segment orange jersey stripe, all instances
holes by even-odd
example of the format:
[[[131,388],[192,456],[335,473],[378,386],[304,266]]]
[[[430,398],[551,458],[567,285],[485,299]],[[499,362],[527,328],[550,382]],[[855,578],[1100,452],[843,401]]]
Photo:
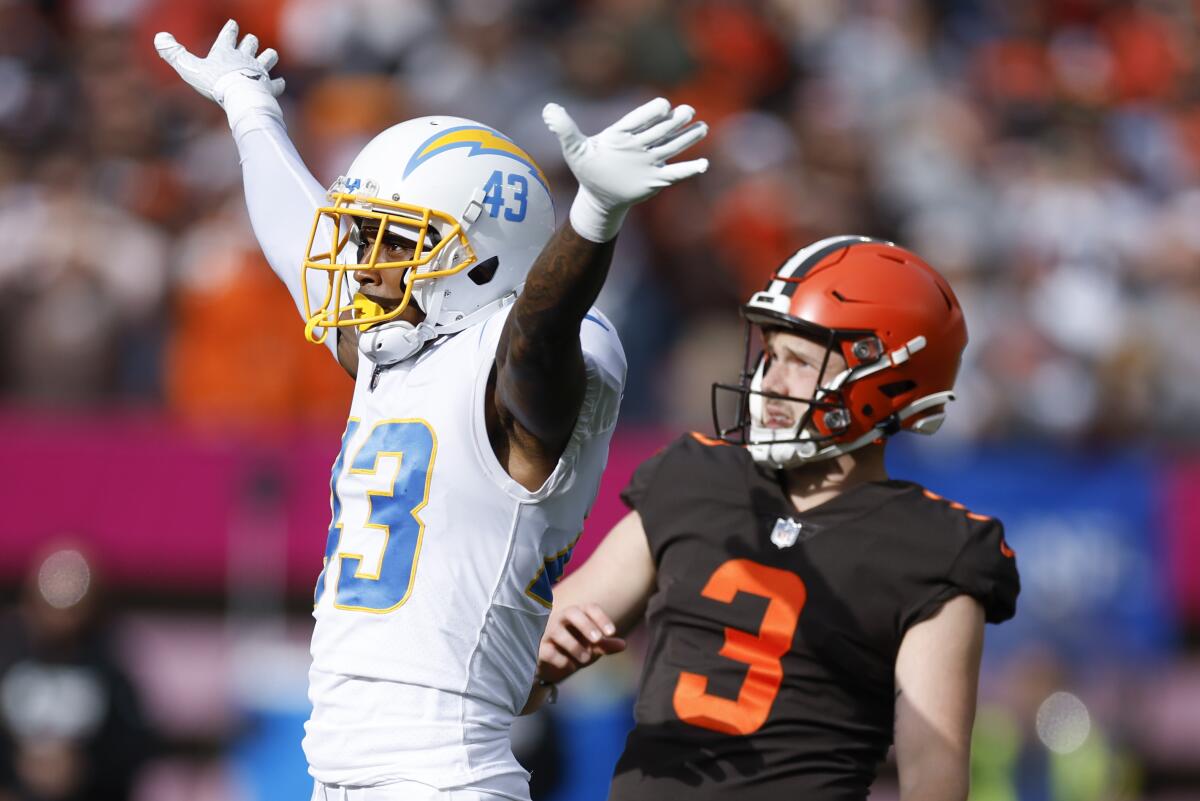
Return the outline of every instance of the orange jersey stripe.
[[[708,437],[698,432],[693,431],[689,433],[695,440],[707,446],[714,446],[727,445],[730,444],[718,439]]]

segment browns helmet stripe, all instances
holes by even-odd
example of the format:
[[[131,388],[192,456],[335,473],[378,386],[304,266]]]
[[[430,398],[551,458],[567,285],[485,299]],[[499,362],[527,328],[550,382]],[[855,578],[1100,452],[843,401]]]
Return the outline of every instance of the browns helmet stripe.
[[[855,244],[882,241],[858,236],[835,237],[832,241],[825,240],[824,246],[807,253],[808,247],[794,254],[779,267],[768,291],[792,297],[800,281],[815,267],[831,254]]]

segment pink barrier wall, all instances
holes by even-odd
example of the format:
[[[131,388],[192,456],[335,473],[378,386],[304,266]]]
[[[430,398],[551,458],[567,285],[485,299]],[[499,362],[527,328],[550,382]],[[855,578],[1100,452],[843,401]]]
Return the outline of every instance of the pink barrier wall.
[[[329,470],[338,448],[340,431],[294,430],[250,438],[227,432],[216,434],[190,430],[162,419],[129,417],[68,420],[8,413],[0,417],[0,440],[6,444],[0,478],[0,503],[4,511],[0,532],[0,580],[11,581],[23,575],[30,564],[49,548],[68,541],[82,546],[110,582],[148,589],[223,590],[234,562],[237,569],[281,577],[293,592],[308,592],[320,568],[329,519]],[[667,440],[660,432],[622,432],[615,440],[607,473],[575,560],[576,566],[624,511],[617,494],[639,463]]]
[[[195,431],[159,417],[113,416],[75,419],[0,413],[0,436],[5,446],[0,479],[0,582],[17,581],[49,548],[68,543],[83,546],[109,582],[141,590],[223,593],[233,575],[244,590],[258,583],[284,585],[295,595],[310,592],[320,568],[329,520],[329,470],[338,448],[340,430],[296,428],[252,435]],[[1160,569],[1171,587],[1175,609],[1188,620],[1200,619],[1200,460],[1193,459],[1163,470],[1167,555]],[[668,441],[671,433],[654,430],[622,430],[615,436],[601,490],[568,570],[578,567],[625,510],[617,495],[639,463]]]
[[[584,534],[580,539],[565,571],[566,575],[578,567],[595,548],[608,530],[629,511],[619,499],[619,493],[626,485],[638,465],[670,441],[672,435],[664,430],[644,430],[618,430],[611,446],[607,468],[602,479],[596,502],[586,523]]]
[[[1200,626],[1200,462],[1193,461],[1181,465],[1168,473],[1166,481],[1166,510],[1165,519],[1168,551],[1166,569],[1176,608],[1182,617]]]

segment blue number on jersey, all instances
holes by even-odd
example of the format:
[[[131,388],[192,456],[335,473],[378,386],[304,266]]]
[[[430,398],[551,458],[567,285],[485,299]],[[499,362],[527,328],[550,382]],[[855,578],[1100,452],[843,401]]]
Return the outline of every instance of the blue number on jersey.
[[[517,174],[511,174],[507,176],[507,185],[518,187],[513,199],[518,205],[518,209],[507,208],[505,211],[505,219],[514,222],[522,222],[525,218],[527,209],[528,187],[528,182],[524,176]]]
[[[368,515],[364,528],[383,530],[383,549],[378,575],[362,568],[363,555],[341,551],[342,505],[336,482],[344,464],[346,447],[360,423],[352,419],[343,438],[343,450],[334,465],[333,496],[334,521],[330,528],[326,551],[326,565],[317,585],[318,601],[324,589],[324,577],[336,555],[341,561],[334,605],[342,609],[375,612],[390,612],[407,600],[413,583],[424,527],[417,514],[427,503],[436,449],[436,436],[428,423],[422,420],[390,420],[377,423],[351,461],[349,474],[376,476],[382,457],[395,457],[395,470],[386,490],[367,490]]]
[[[503,194],[503,180],[502,173],[497,170],[492,173],[484,187],[485,196],[482,202],[488,209],[488,213],[490,217],[494,218],[498,216],[499,210],[505,206]]]

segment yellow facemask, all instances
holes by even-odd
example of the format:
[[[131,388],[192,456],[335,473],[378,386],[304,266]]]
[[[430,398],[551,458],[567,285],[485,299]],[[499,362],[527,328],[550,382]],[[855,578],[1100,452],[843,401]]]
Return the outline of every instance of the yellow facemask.
[[[330,328],[357,326],[361,330],[397,318],[410,304],[415,282],[454,275],[476,262],[477,257],[460,223],[445,212],[372,196],[379,190],[373,182],[367,182],[364,193],[349,193],[342,178],[328,193],[333,205],[317,208],[302,267],[302,284],[305,307],[305,336],[312,343],[323,344]],[[396,308],[385,312],[379,304],[357,293],[349,305],[342,304],[348,271],[405,269],[404,293]],[[379,261],[385,231],[395,232],[398,228],[404,231],[404,237],[415,242],[412,258],[402,261]],[[379,232],[371,245],[366,262],[359,262],[357,233],[367,221],[373,221]],[[327,284],[323,302],[315,310],[310,306],[309,270],[321,271]],[[456,261],[446,268],[422,270],[456,242],[458,246]],[[334,234],[328,251],[314,254],[313,250],[323,219]],[[339,259],[348,248],[355,254],[352,261],[340,264]]]

